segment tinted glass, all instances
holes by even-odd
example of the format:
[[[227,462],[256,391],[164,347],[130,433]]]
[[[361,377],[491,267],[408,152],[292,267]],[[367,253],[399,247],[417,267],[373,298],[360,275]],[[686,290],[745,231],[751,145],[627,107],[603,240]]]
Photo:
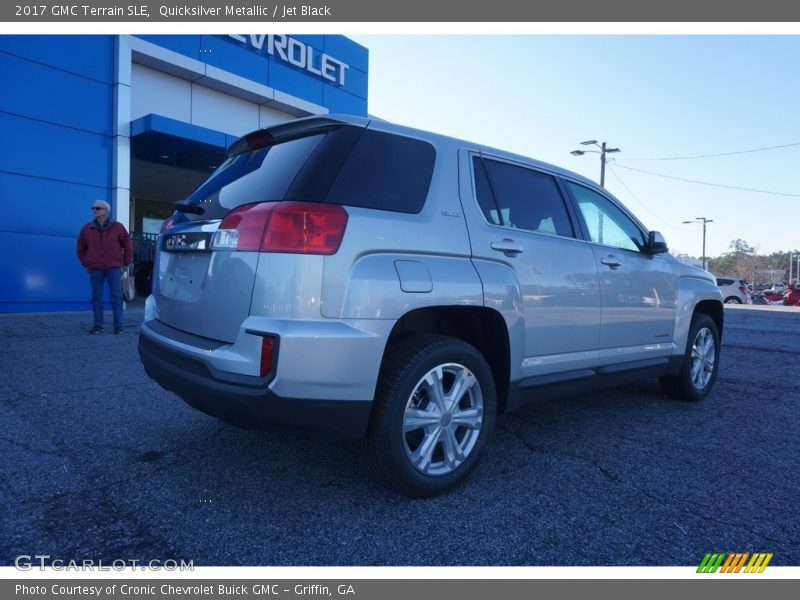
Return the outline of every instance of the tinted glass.
[[[574,231],[570,222],[563,198],[554,177],[531,169],[493,160],[481,159],[476,157],[474,163],[478,200],[486,218],[491,223],[545,234],[574,237]]]
[[[645,245],[647,240],[644,233],[637,224],[609,199],[596,192],[585,187],[571,182],[566,183],[575,197],[579,210],[585,222],[589,236],[591,241],[600,244],[629,250],[638,251]]]
[[[204,215],[189,217],[195,219],[221,218],[232,209],[244,204],[267,201],[282,200],[301,167],[324,138],[326,134],[318,134],[284,142],[234,156],[225,161],[208,179],[191,194],[186,202],[202,206],[205,210]]]
[[[484,165],[484,161],[475,156],[473,163],[475,178],[476,196],[481,209],[488,222],[495,225],[503,225],[504,221],[495,201]]]
[[[244,204],[268,201],[294,200],[331,203],[410,213],[420,212],[425,200],[434,166],[435,150],[430,144],[414,139],[352,127],[342,126],[323,132],[294,138],[231,157],[188,197],[188,202],[204,207],[203,215],[185,215],[189,220],[221,218],[232,209]]]
[[[435,150],[428,142],[386,133],[367,130],[362,135],[352,153],[339,173],[327,198],[327,202],[331,203],[407,213],[418,213],[422,208],[428,192],[434,165]]]

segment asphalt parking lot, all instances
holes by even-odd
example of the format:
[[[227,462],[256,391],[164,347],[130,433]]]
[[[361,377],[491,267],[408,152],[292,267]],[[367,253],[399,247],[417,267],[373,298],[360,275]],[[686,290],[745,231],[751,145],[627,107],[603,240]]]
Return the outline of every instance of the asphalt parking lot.
[[[771,307],[727,307],[720,376],[713,394],[702,404],[680,403],[663,397],[655,380],[622,389],[539,404],[501,418],[483,462],[464,486],[434,499],[412,500],[388,491],[365,474],[356,443],[294,434],[243,431],[198,413],[148,379],[139,362],[136,350],[140,305],[128,310],[124,335],[89,336],[90,313],[0,316],[0,552],[0,565],[12,565],[18,555],[46,554],[61,560],[192,560],[196,566],[221,565],[698,565],[706,552],[772,552],[772,565],[800,565],[800,437],[798,431],[800,408],[800,309],[775,310]]]

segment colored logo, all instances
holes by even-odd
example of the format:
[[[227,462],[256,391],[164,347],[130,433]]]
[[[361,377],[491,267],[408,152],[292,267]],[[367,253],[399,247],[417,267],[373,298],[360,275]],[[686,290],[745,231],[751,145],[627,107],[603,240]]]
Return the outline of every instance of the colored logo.
[[[707,553],[702,560],[700,565],[697,570],[698,573],[715,573],[718,571],[721,573],[763,573],[773,556],[773,553],[726,553]]]

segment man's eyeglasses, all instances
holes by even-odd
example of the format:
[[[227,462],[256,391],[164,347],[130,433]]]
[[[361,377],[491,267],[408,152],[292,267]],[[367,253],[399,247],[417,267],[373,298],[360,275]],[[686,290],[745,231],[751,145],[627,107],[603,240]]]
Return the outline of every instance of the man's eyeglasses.
[[[91,211],[105,210],[105,208],[103,207],[92,207]]]

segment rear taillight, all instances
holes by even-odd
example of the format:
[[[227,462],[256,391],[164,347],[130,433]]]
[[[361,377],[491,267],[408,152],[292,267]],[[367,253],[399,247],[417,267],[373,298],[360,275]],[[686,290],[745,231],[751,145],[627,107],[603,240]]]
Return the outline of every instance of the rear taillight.
[[[737,289],[744,295],[748,295],[749,291],[746,287],[742,286],[741,286]]]
[[[337,251],[341,243],[347,223],[348,216],[344,208],[338,205],[331,205],[301,202],[282,202],[273,211],[262,242],[262,251],[309,254],[331,255]]]
[[[345,232],[348,216],[342,206],[306,202],[288,201],[287,202],[250,204],[238,207],[225,216],[213,238],[212,248],[245,251],[329,255],[333,254],[338,250]]]
[[[228,213],[222,221],[212,240],[212,249],[227,249],[243,251],[259,251],[265,228],[269,220],[270,213],[277,203],[260,203],[240,206]]]

